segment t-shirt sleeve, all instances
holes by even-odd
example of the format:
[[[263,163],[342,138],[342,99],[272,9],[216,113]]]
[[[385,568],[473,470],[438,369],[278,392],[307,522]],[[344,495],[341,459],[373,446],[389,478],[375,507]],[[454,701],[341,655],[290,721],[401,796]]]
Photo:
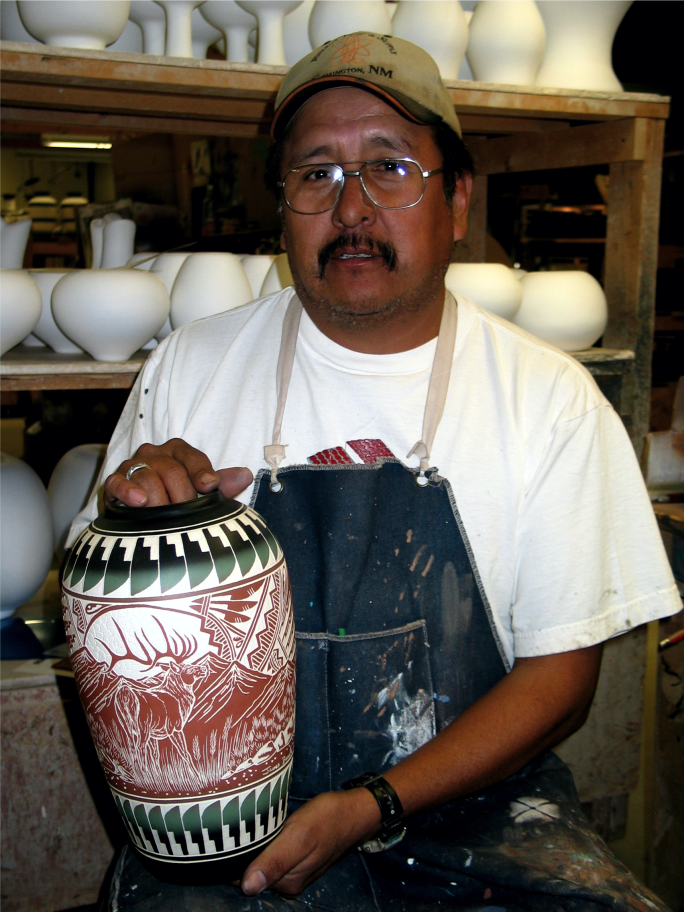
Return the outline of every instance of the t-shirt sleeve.
[[[525,494],[518,517],[516,582],[511,617],[516,658],[558,653],[591,646],[644,623],[681,611],[681,601],[669,566],[654,515],[631,443],[617,414],[608,404],[555,426],[540,465]]]

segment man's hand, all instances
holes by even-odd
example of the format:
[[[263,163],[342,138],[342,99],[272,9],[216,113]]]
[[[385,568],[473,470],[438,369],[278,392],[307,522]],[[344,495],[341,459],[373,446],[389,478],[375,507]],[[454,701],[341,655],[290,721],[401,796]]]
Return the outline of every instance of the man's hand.
[[[371,837],[380,825],[380,813],[376,800],[365,787],[342,792],[329,792],[316,796],[287,818],[282,831],[250,865],[244,873],[241,884],[246,895],[254,895],[269,887],[286,896],[294,897],[303,891],[309,883],[321,876],[336,860],[351,848]]]
[[[116,499],[129,506],[156,506],[192,500],[199,493],[205,494],[218,488],[228,498],[233,498],[253,482],[252,472],[246,468],[228,468],[215,471],[206,455],[177,437],[160,446],[145,444],[139,448],[132,458],[122,463],[115,472],[106,479],[104,487],[104,497],[105,505]],[[137,463],[145,463],[150,467],[137,470],[130,479],[126,480],[126,472]]]

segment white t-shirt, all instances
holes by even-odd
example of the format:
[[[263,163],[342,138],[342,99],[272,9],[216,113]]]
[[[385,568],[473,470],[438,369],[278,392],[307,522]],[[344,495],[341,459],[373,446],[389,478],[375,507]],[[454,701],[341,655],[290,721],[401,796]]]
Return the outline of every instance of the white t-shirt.
[[[447,401],[429,461],[451,484],[508,659],[557,653],[589,646],[682,608],[633,449],[621,422],[586,370],[570,357],[459,297],[457,338]],[[224,313],[185,325],[153,351],[136,383],[111,442],[101,478],[105,478],[145,442],[159,444],[178,436],[209,455],[215,469],[246,465],[255,473],[266,466],[262,448],[271,441],[276,405],[276,372],[283,317],[293,289],[288,290]],[[320,332],[303,312],[280,441],[288,446],[283,465],[304,464],[321,451],[341,447],[353,462],[362,461],[348,441],[379,440],[399,459],[417,467],[418,459],[405,456],[421,437],[423,416],[436,339],[408,352],[377,356],[345,349]],[[73,525],[69,545],[98,511],[95,496]],[[250,502],[249,488],[238,499]]]

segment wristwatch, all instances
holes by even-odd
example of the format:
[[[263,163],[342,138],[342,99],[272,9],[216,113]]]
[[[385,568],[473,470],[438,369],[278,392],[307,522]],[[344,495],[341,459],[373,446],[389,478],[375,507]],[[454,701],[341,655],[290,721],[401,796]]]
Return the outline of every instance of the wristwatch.
[[[406,828],[403,823],[404,812],[401,802],[395,790],[381,775],[371,772],[366,772],[342,784],[342,789],[347,790],[360,787],[366,787],[375,798],[381,811],[381,829],[376,836],[358,846],[359,850],[368,853],[378,853],[396,846],[404,837],[406,833]]]

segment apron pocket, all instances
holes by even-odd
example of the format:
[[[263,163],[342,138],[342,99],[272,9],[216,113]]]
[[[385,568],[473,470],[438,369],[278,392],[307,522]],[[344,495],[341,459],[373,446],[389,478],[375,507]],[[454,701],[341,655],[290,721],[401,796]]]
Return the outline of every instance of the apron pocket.
[[[343,782],[368,770],[378,772],[395,764],[432,738],[436,732],[434,701],[426,623],[422,620],[392,630],[344,636],[321,633],[297,633],[297,698],[292,797],[306,800],[321,792],[339,788]]]

